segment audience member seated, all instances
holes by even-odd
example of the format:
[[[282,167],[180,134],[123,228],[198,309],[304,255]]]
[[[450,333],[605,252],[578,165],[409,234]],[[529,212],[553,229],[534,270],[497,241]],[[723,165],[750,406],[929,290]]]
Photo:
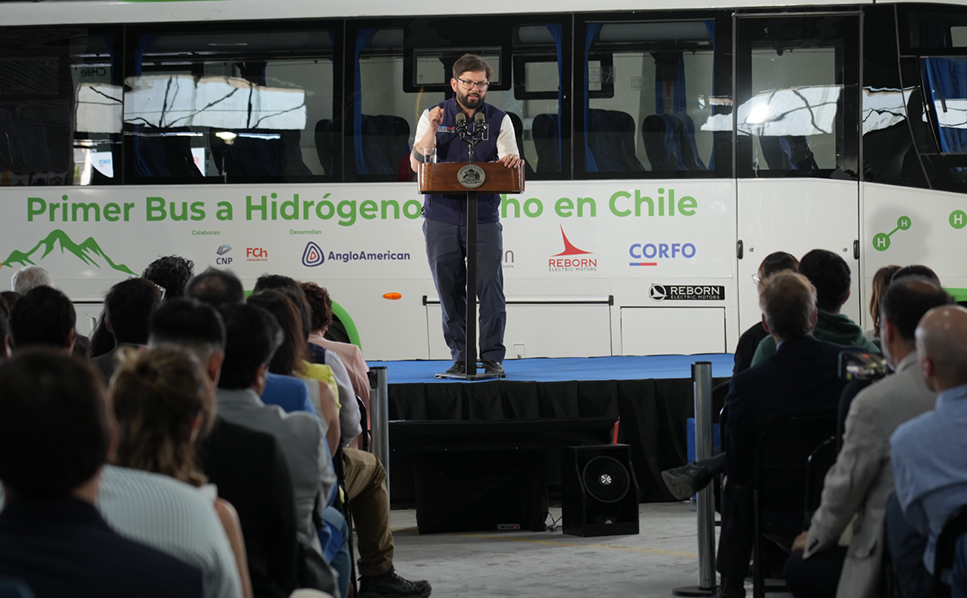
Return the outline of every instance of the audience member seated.
[[[761,320],[741,335],[734,354],[734,360],[733,375],[751,367],[753,356],[760,342],[769,335]],[[763,282],[776,273],[783,270],[798,271],[799,261],[795,257],[788,253],[780,251],[772,253],[765,257],[760,264],[754,281],[758,292],[761,289]]]
[[[114,340],[114,348],[109,352],[94,358],[93,362],[104,378],[108,382],[116,367],[115,355],[121,347],[144,347],[148,342],[150,316],[161,303],[161,295],[154,284],[142,278],[130,278],[112,286],[105,299],[104,306],[104,326],[111,334]]]
[[[297,536],[301,544],[299,560],[306,561],[313,558],[306,551],[312,550],[321,557],[323,553],[317,534],[317,521],[323,506],[329,503],[335,486],[335,478],[323,431],[317,419],[306,413],[285,413],[278,406],[266,406],[259,397],[265,385],[270,361],[282,340],[272,315],[260,308],[250,305],[226,303],[220,309],[226,331],[225,353],[216,393],[219,414],[226,421],[272,435],[284,455],[292,481],[297,520]],[[330,570],[327,574],[329,587],[317,588],[336,593],[336,573]]]
[[[716,566],[722,577],[719,595],[730,598],[745,596],[743,581],[749,569],[749,559],[754,543],[753,508],[751,487],[758,434],[767,427],[789,417],[827,414],[834,417],[844,382],[838,378],[839,354],[845,347],[817,340],[812,334],[817,321],[816,291],[803,275],[790,272],[780,272],[768,281],[759,297],[766,328],[777,342],[778,351],[759,365],[733,376],[726,401],[730,413],[723,431],[723,446],[726,457],[727,484],[723,487],[722,526]],[[775,501],[769,505],[775,524],[787,528],[790,540],[800,531],[802,522],[802,490],[783,478],[764,480],[764,486]]]
[[[819,340],[837,344],[861,347],[873,352],[880,353],[879,348],[865,337],[862,329],[846,315],[839,312],[850,296],[850,269],[846,262],[838,255],[828,250],[814,249],[803,256],[800,261],[799,270],[810,282],[816,291],[819,314],[813,335]],[[772,336],[762,339],[753,358],[752,365],[757,364],[776,351],[776,341]]]
[[[214,415],[214,401],[212,385],[193,356],[173,347],[158,347],[141,352],[121,347],[119,370],[112,381],[110,392],[119,429],[119,441],[115,465],[105,467],[98,507],[107,522],[122,535],[145,543],[202,568],[207,588],[213,597],[252,597],[238,520],[231,505],[217,499],[213,488],[201,488],[207,481],[197,468],[195,457],[195,440],[208,434]]]
[[[880,268],[874,275],[872,282],[869,308],[872,324],[872,328],[864,333],[868,339],[872,341],[879,346],[879,340],[881,337],[880,325],[881,321],[880,304],[882,298],[895,273],[902,268],[898,265],[889,265]]]
[[[873,598],[882,595],[880,584],[883,553],[883,518],[894,484],[890,461],[890,436],[900,424],[933,409],[937,394],[928,387],[920,369],[915,342],[915,329],[921,317],[932,308],[951,303],[949,295],[934,282],[920,277],[907,277],[889,285],[878,304],[882,315],[878,317],[884,353],[894,373],[860,392],[852,403],[846,421],[843,446],[825,479],[821,504],[813,517],[809,530],[799,536],[793,546],[794,551],[786,566],[786,583],[796,598],[810,597]]]
[[[358,346],[354,344],[339,342],[324,338],[332,319],[332,302],[327,289],[311,282],[302,282],[301,286],[303,290],[311,312],[311,331],[308,339],[310,343],[321,347],[338,355],[348,372],[354,392],[364,403],[369,409],[369,394],[370,386],[368,376],[369,368]]]
[[[37,345],[43,345],[61,349],[71,354],[75,338],[76,314],[72,303],[68,297],[61,292],[49,286],[41,286],[33,289],[21,297],[14,306],[11,312],[10,323],[15,350]]]
[[[15,304],[21,296],[20,294],[13,291],[4,291],[0,293],[0,299],[4,299],[3,300],[6,306],[6,314],[8,318]]]
[[[343,451],[343,462],[346,490],[353,509],[359,552],[358,568],[361,576],[360,598],[374,598],[380,596],[403,596],[423,598],[431,593],[431,585],[425,581],[412,582],[397,575],[393,566],[394,545],[389,526],[389,502],[386,487],[386,470],[374,455],[347,447]],[[260,278],[255,288],[266,288],[274,286],[282,290],[290,289],[294,281],[284,276],[267,275]],[[274,313],[284,319],[282,312],[273,308]],[[305,347],[306,338],[301,337],[298,342]],[[258,302],[258,295],[253,295],[249,300]],[[358,410],[355,419],[358,426]]]
[[[149,264],[142,273],[142,278],[146,279],[162,288],[164,292],[163,301],[169,301],[184,296],[186,286],[194,274],[194,262],[188,259],[173,255],[160,257]]]
[[[22,296],[31,290],[40,286],[55,287],[53,278],[47,270],[40,266],[32,265],[15,271],[11,278],[11,290]]]
[[[943,306],[929,311],[916,328],[916,345],[921,370],[928,385],[938,393],[935,409],[919,416],[899,426],[891,437],[891,455],[896,491],[886,513],[886,529],[888,544],[902,595],[906,598],[931,596],[935,545],[939,532],[949,516],[960,506],[967,503],[967,462],[963,457],[967,449],[967,352],[967,310],[958,306]]]
[[[314,379],[328,383],[336,395],[339,416],[340,432],[339,442],[343,446],[349,445],[361,432],[360,413],[355,394],[345,366],[339,355],[309,342],[311,332],[312,312],[303,289],[298,281],[288,277],[276,275],[268,275],[259,278],[256,284],[256,289],[274,288],[286,294],[298,311],[301,335],[299,341],[307,348],[307,354],[302,356],[303,362],[297,366],[297,375],[305,380]]]
[[[234,424],[216,416],[213,431],[199,444],[199,464],[211,482],[217,485],[219,496],[230,502],[237,510],[241,524],[254,598],[276,598],[288,596],[299,586],[298,567],[299,550],[292,482],[284,456],[273,436]],[[212,384],[217,384],[223,360],[226,334],[220,315],[212,306],[187,299],[178,299],[165,304],[152,315],[149,346],[170,345],[192,354],[199,361]]]
[[[53,278],[47,270],[39,266],[29,266],[13,273],[11,280],[12,291],[5,291],[3,295],[11,310],[18,299],[32,289],[42,286],[56,288]],[[91,342],[89,338],[75,331],[74,336],[74,345],[72,351],[74,355],[80,358],[89,358],[91,354]]]
[[[27,349],[0,365],[0,474],[7,503],[0,517],[0,575],[25,581],[36,598],[60,598],[64,596],[136,596],[140,598],[207,597],[201,570],[176,558],[122,537],[112,530],[93,506],[98,499],[101,469],[118,439],[100,381],[93,369],[58,352],[41,349]]]
[[[316,379],[307,380],[300,375],[304,372],[306,352],[306,344],[300,340],[300,327],[295,305],[282,291],[269,289],[253,294],[247,299],[246,303],[263,309],[271,314],[277,322],[282,332],[282,341],[269,363],[269,373],[303,380],[327,440],[330,454],[335,454],[339,447],[340,431],[339,406],[335,395],[327,383]]]
[[[217,308],[225,304],[243,302],[245,297],[242,283],[236,276],[229,271],[209,267],[205,271],[191,279],[186,288],[186,296]]]

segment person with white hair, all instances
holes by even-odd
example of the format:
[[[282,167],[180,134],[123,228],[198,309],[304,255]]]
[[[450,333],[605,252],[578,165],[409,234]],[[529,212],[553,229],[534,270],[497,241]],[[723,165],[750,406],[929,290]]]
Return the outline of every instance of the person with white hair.
[[[47,270],[40,266],[32,265],[21,269],[14,272],[11,279],[11,290],[24,296],[29,291],[37,287],[44,286],[55,287],[53,278]]]

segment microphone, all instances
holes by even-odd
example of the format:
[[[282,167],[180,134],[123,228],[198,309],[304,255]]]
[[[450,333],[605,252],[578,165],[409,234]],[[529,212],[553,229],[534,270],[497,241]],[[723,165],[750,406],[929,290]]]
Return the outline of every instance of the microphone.
[[[482,112],[479,111],[475,113],[474,118],[475,123],[474,126],[474,136],[481,140],[483,139],[486,133],[488,125],[485,122],[485,118]]]
[[[461,139],[465,139],[467,135],[467,119],[465,114],[461,112],[458,112],[455,117],[456,123],[456,131],[458,135]]]

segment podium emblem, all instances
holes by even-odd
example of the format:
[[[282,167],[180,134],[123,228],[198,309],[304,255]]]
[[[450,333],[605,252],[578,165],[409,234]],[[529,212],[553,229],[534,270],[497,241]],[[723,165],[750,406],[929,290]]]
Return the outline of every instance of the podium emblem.
[[[464,187],[470,189],[475,189],[483,185],[486,179],[486,174],[483,168],[476,164],[470,163],[460,168],[457,173],[457,181]]]

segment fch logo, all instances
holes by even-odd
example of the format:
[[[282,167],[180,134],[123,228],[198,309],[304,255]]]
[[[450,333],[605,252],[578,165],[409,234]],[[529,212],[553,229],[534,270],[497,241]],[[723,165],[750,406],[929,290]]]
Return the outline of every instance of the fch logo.
[[[306,246],[303,254],[302,261],[303,265],[309,267],[315,267],[323,264],[325,260],[324,252],[321,249],[315,242],[310,241]]]
[[[219,257],[216,258],[216,264],[221,265],[230,265],[234,259],[231,257],[225,257],[227,253],[228,253],[232,250],[231,246],[227,244],[223,244],[217,248],[216,252]]]
[[[268,261],[269,254],[268,251],[262,248],[257,247],[255,248],[246,248],[246,261]]]

